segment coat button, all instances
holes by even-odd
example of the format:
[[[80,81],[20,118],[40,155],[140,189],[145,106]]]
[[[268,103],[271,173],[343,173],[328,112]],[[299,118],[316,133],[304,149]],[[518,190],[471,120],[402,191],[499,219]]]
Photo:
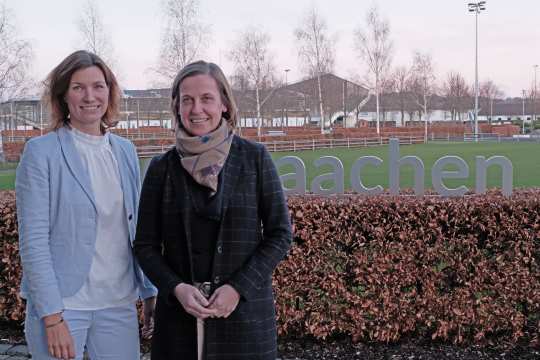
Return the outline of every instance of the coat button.
[[[223,253],[222,252],[222,247],[220,244],[217,248],[218,255],[219,254]]]
[[[128,220],[132,220],[133,216],[134,215],[130,214],[129,213]]]
[[[217,275],[214,279],[214,284],[217,284],[215,285],[219,284],[220,280],[220,277],[218,276]]]

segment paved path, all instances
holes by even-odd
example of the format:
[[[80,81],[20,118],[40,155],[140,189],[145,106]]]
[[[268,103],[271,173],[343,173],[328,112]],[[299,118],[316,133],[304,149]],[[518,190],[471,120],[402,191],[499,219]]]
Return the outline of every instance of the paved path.
[[[25,360],[29,358],[27,347],[24,345],[22,345],[0,344],[0,360],[8,359],[11,360]]]
[[[18,345],[4,344],[0,344],[0,360],[26,360],[30,358],[26,345]],[[144,354],[141,356],[141,360],[150,360],[150,354]]]
[[[0,360],[26,360],[30,358],[26,345],[18,345],[4,344],[0,344]],[[150,354],[144,354],[141,356],[141,360],[150,360]],[[276,359],[279,360],[281,359]]]

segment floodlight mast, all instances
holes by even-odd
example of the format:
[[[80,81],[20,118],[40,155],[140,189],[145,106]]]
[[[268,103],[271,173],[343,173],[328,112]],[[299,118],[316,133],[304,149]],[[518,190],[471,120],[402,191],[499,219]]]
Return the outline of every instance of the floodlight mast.
[[[485,6],[486,1],[482,1],[474,3],[468,3],[469,12],[475,12],[475,108],[474,115],[474,133],[476,141],[478,141],[479,132],[478,125],[478,98],[479,94],[478,75],[478,14],[482,11],[486,9]]]

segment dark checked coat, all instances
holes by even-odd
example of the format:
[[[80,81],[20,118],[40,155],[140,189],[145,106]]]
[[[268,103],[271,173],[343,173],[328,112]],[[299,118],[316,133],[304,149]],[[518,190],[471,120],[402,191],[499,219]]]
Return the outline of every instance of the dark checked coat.
[[[269,154],[263,146],[235,136],[222,173],[223,208],[219,233],[213,256],[212,282],[213,290],[224,284],[230,284],[240,293],[241,299],[235,311],[226,319],[205,319],[205,359],[239,360],[276,359],[276,337],[275,308],[271,280],[272,272],[288,251],[291,240],[291,231],[287,207],[277,172]],[[155,317],[155,327],[152,346],[152,360],[180,359],[188,360],[197,358],[196,319],[185,311],[173,295],[174,288],[181,282],[192,283],[191,245],[198,239],[192,238],[190,229],[192,210],[186,179],[189,175],[182,167],[177,152],[173,149],[153,159],[146,174],[141,194],[137,232],[134,247],[136,255],[146,275],[158,287],[159,293]]]

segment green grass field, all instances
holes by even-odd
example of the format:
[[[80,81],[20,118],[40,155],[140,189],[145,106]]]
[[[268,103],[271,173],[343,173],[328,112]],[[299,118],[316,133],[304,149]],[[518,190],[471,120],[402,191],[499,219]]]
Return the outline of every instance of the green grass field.
[[[400,146],[400,156],[415,155],[424,161],[425,171],[425,189],[432,188],[431,169],[436,160],[446,155],[453,155],[461,157],[469,166],[469,177],[465,179],[453,179],[445,181],[446,186],[454,188],[463,185],[467,186],[470,190],[474,190],[476,172],[475,165],[475,156],[481,155],[487,158],[496,155],[506,156],[513,163],[513,187],[540,187],[540,143],[459,143],[436,143]],[[299,156],[304,162],[307,170],[307,186],[309,191],[311,181],[315,176],[333,171],[330,166],[315,168],[313,161],[322,156],[335,156],[341,160],[345,169],[345,188],[350,190],[350,170],[354,161],[362,156],[378,156],[384,161],[383,165],[378,167],[369,165],[364,167],[361,178],[364,184],[369,187],[379,185],[388,188],[388,146],[376,146],[378,147],[350,149],[340,148],[298,152],[282,152],[272,154],[274,160],[289,155]],[[400,173],[400,188],[410,188],[413,184],[412,168],[408,166],[402,166]],[[501,186],[501,172],[499,167],[489,167],[488,172],[488,188]],[[281,175],[293,171],[292,167],[285,166],[279,169]],[[448,167],[444,170],[455,170],[455,168]],[[323,186],[328,187],[332,185],[328,183]],[[285,184],[289,187],[294,184]]]
[[[0,190],[8,189],[12,189],[14,186],[15,173],[15,169],[17,165],[16,163],[0,163]]]
[[[431,168],[437,159],[446,155],[452,155],[459,156],[469,164],[469,177],[465,179],[454,179],[445,181],[446,186],[453,187],[464,185],[474,191],[475,173],[475,156],[480,155],[487,157],[501,155],[508,157],[513,165],[513,180],[514,188],[540,187],[540,144],[536,143],[431,143],[429,144],[407,145],[400,145],[400,156],[415,155],[423,160],[425,167],[425,189],[431,188]],[[367,186],[379,185],[388,188],[388,146],[379,146],[375,147],[350,149],[340,148],[286,153],[282,152],[272,154],[274,159],[289,155],[299,156],[307,167],[308,189],[314,176],[333,171],[329,166],[317,168],[313,165],[313,161],[322,156],[335,156],[341,160],[345,169],[345,188],[350,188],[350,170],[353,162],[360,157],[370,155],[380,157],[384,162],[381,167],[367,166],[362,171],[362,181]],[[16,163],[0,165],[0,189],[13,189]],[[401,188],[413,187],[412,169],[405,165],[401,169],[400,176],[401,180],[400,184]],[[499,187],[501,183],[501,172],[498,167],[491,167],[488,171],[488,187]],[[292,168],[281,167],[280,174],[291,172]],[[446,170],[453,170],[449,166]]]
[[[15,174],[15,170],[0,170],[0,190],[4,190],[13,189],[14,187]]]
[[[0,190],[9,190],[14,189],[15,175],[15,170],[17,166],[17,163],[0,163]],[[140,159],[141,173],[144,168],[149,164],[150,158],[146,158],[144,159]]]

